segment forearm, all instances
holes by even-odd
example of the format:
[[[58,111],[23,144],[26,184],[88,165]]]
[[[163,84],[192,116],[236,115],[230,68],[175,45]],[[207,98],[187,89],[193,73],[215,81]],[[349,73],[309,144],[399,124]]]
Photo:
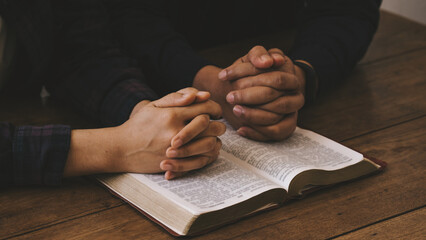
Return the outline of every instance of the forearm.
[[[115,133],[115,128],[104,128],[100,129],[72,130],[71,135],[70,149],[68,155],[64,170],[64,177],[76,176],[94,174],[98,173],[111,172],[113,168],[112,163],[120,157],[118,148],[117,137]]]

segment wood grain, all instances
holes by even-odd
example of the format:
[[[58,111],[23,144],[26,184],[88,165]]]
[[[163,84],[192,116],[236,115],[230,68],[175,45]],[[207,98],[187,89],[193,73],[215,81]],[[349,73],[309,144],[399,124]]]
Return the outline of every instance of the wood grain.
[[[204,239],[312,239],[337,237],[346,238],[368,237],[373,233],[380,237],[386,233],[413,232],[409,237],[416,237],[418,226],[413,224],[424,217],[424,210],[411,211],[425,206],[426,192],[425,186],[426,126],[426,71],[424,67],[426,60],[426,27],[387,13],[383,13],[378,32],[369,50],[350,78],[335,92],[322,97],[316,104],[303,110],[300,117],[302,125],[374,157],[387,161],[390,165],[384,173],[317,192],[300,201],[293,201],[278,209],[260,214],[195,238]],[[149,220],[93,182],[84,178],[76,178],[65,181],[60,188],[41,187],[15,188],[0,191],[0,239],[14,237],[20,239],[59,239],[63,238],[92,239],[135,239],[139,238],[154,239],[172,239],[170,235]],[[0,121],[7,120],[17,124],[36,124],[62,123],[84,128],[94,125],[63,104],[52,102],[45,104],[36,96],[21,96],[11,92],[3,93],[0,97]],[[278,35],[270,35],[206,50],[202,54],[222,65],[229,64],[246,53],[254,43],[286,49],[291,43],[291,32]],[[388,231],[378,231],[382,227]]]
[[[408,213],[386,221],[378,223],[373,225],[337,238],[337,240],[356,239],[381,239],[385,240],[390,239],[401,239],[420,240],[425,239],[426,235],[426,208],[422,208]]]
[[[388,12],[382,10],[381,14],[379,26],[376,34],[366,54],[359,64],[366,64],[392,57],[397,57],[402,54],[424,48],[426,47],[426,31],[424,25],[417,23]]]
[[[333,139],[339,141],[376,130],[425,115],[426,110],[426,70],[423,66],[426,61],[426,48],[415,52],[404,54],[396,58],[391,58],[375,63],[359,66],[344,84],[337,90],[321,98],[314,104],[302,110],[299,118],[301,127],[312,129]]]
[[[96,183],[92,180],[88,180],[84,178],[66,179],[60,187],[28,187],[22,188],[2,189],[0,193],[0,239],[6,238],[32,231],[67,220],[76,218],[99,211],[125,204],[120,200],[113,197]]]
[[[198,239],[263,239],[265,235],[270,239],[308,239],[317,238],[321,239],[336,236],[350,231],[425,205],[426,201],[426,189],[424,185],[426,179],[424,158],[426,151],[424,144],[417,144],[426,142],[426,117],[347,141],[345,144],[387,161],[389,165],[388,169],[383,173],[348,183],[338,185],[328,189],[324,189],[301,200],[292,201],[280,208],[260,214],[195,238]],[[172,238],[169,234],[141,215],[129,206],[125,205],[47,227],[27,234],[21,238],[44,239],[49,237],[56,238],[63,236],[79,239],[98,239],[113,238],[132,239],[144,236],[148,238],[165,239]]]

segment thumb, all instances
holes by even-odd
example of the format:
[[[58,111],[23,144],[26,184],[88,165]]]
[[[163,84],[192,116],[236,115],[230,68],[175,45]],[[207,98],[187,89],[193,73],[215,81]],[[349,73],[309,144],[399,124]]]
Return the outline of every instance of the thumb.
[[[261,69],[265,69],[269,68],[273,66],[274,62],[268,51],[262,46],[256,46],[251,49],[247,55],[248,60],[252,63],[254,67]]]
[[[184,88],[186,89],[182,89],[177,92],[171,93],[153,102],[153,105],[157,107],[176,107],[187,106],[192,104],[196,102],[203,102],[209,99],[210,95],[208,92],[200,91],[194,88]]]

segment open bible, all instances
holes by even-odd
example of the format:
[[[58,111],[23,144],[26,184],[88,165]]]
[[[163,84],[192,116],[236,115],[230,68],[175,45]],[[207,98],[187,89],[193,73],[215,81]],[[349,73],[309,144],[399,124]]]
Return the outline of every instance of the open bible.
[[[229,128],[221,138],[224,143],[218,160],[202,169],[190,173],[180,178],[172,180],[165,180],[163,174],[135,174],[131,173],[99,175],[98,179],[114,193],[126,201],[174,235],[193,235],[201,233],[265,209],[278,206],[289,199],[298,197],[306,192],[321,186],[333,184],[353,179],[379,170],[386,166],[384,162],[368,160],[361,154],[327,138],[307,130],[297,128],[291,137],[281,142],[269,143],[256,142],[239,136],[234,130]]]

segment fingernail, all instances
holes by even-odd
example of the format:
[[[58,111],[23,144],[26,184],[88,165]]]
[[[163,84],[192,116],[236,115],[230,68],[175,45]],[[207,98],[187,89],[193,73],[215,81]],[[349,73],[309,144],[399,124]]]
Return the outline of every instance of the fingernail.
[[[241,116],[244,112],[244,110],[241,106],[237,105],[235,107],[234,105],[233,112],[236,114],[234,115]]]
[[[198,93],[195,95],[200,96],[211,94],[207,91],[198,91],[200,92],[196,92]]]
[[[165,174],[165,176],[166,180],[170,180],[176,177],[176,176],[173,172],[169,171],[168,170]]]
[[[176,150],[168,150],[167,152],[167,156],[173,158],[173,157],[177,157],[178,154]]]
[[[171,147],[178,148],[183,145],[183,141],[181,139],[178,139],[174,140],[172,145],[174,145]]]
[[[224,69],[218,74],[218,78],[221,80],[226,80],[227,73],[225,69]]]
[[[234,94],[233,93],[229,93],[226,97],[227,102],[231,104],[233,104],[235,100]]]
[[[237,132],[239,135],[244,137],[245,136],[246,136],[244,132],[240,127],[237,131]]]
[[[162,164],[161,169],[165,171],[169,171],[173,170],[173,166],[170,164],[165,163],[167,164]]]
[[[261,58],[261,61],[266,62],[269,60],[269,56],[267,55],[263,55],[259,58]]]

